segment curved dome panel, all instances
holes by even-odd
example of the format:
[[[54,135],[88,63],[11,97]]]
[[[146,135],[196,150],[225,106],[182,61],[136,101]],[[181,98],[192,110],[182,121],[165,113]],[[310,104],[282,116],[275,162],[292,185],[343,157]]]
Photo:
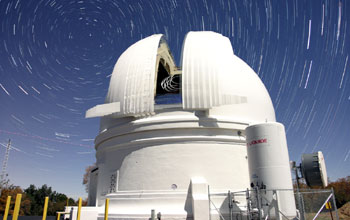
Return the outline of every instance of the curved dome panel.
[[[223,88],[228,88],[229,90],[224,92],[237,95],[239,97],[245,97],[245,102],[240,104],[230,105],[224,105],[211,108],[209,114],[234,118],[237,120],[252,122],[260,122],[267,121],[272,122],[276,121],[274,108],[269,93],[261,80],[251,67],[238,57],[234,55],[227,70],[227,74],[225,79],[221,80],[221,83],[224,84]]]
[[[229,39],[217,33],[211,32],[189,32],[184,42],[182,54],[182,86],[183,108],[190,110],[201,110],[210,109],[211,114],[233,117],[247,121],[275,121],[275,114],[271,99],[264,85],[256,73],[241,59],[234,55],[231,44]]]
[[[186,36],[183,47],[182,56],[182,85],[183,107],[185,109],[209,109],[215,106],[230,104],[235,104],[245,102],[246,98],[230,93],[230,85],[223,83],[229,76],[228,74],[232,67],[230,64],[234,56],[231,44],[228,38],[214,32],[189,32]]]
[[[153,113],[154,109],[154,93],[155,87],[154,83],[156,70],[157,52],[162,36],[161,34],[153,35],[137,42],[128,48],[119,58],[114,68],[110,82],[108,93],[105,102],[108,103],[120,102],[120,112],[114,113],[114,116],[141,115],[145,115]]]

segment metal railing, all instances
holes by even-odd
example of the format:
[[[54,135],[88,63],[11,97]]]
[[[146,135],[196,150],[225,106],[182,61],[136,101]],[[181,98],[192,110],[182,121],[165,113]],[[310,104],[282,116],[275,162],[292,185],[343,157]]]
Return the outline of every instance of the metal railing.
[[[249,220],[256,219],[260,220],[275,219],[283,220],[287,219],[312,220],[327,220],[325,219],[339,220],[333,189],[305,189],[294,191],[290,189],[271,190],[255,188],[251,190],[248,189],[244,191],[221,193],[211,193],[208,186],[208,192],[210,220]],[[286,214],[283,208],[281,208],[286,201],[279,201],[280,196],[288,192],[295,201],[296,213],[291,215]],[[21,201],[21,194],[17,195],[12,219],[17,220]],[[104,220],[108,220],[108,211],[109,199],[106,199],[104,216]],[[46,215],[48,206],[48,197],[46,197],[43,212],[43,220],[46,219]],[[79,197],[78,208],[76,218],[78,220],[80,219],[82,203]],[[5,209],[5,217],[8,216],[11,198],[9,195]],[[57,219],[60,219],[60,214],[68,214],[64,212],[57,212]],[[154,218],[155,218],[155,214],[153,213]]]
[[[274,219],[284,220],[288,219],[313,220],[319,219],[324,220],[328,219],[333,220],[339,220],[333,189],[305,189],[294,192],[293,190],[289,189],[270,190],[254,188],[252,191],[248,189],[244,191],[223,193],[211,193],[208,189],[209,195],[210,220],[246,220],[257,219],[261,220]],[[282,195],[286,195],[287,193],[291,199],[294,195],[296,209],[296,213],[285,213],[286,205],[284,204],[286,201]],[[216,203],[214,198],[219,198]],[[290,203],[294,206],[294,202]]]

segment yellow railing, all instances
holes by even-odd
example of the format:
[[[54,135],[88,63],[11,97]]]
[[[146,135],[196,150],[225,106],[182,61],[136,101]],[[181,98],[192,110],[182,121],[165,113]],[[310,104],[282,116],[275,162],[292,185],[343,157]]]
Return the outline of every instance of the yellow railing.
[[[11,200],[11,196],[8,196],[7,199],[5,210],[3,218],[3,220],[7,220],[8,215],[9,211],[10,204]]]
[[[43,212],[43,216],[42,220],[46,220],[47,212],[48,205],[49,197],[45,197],[45,200]]]
[[[108,211],[109,205],[109,201],[108,197],[105,201],[105,209],[104,220],[108,220]]]
[[[12,220],[18,220],[18,216],[19,216],[22,194],[18,194],[16,195],[15,206],[13,212]],[[4,211],[4,213],[3,220],[7,220],[9,212],[11,200],[11,195],[7,197],[6,205]],[[49,203],[49,197],[45,197],[45,200],[43,209],[42,220],[46,220],[47,216],[47,212]],[[77,213],[76,220],[80,220],[81,214],[82,200],[81,196],[78,201],[78,208]],[[108,197],[105,201],[105,207],[104,220],[108,220],[109,202],[109,201]],[[56,212],[57,220],[60,220],[61,214],[72,214],[69,212],[59,211],[61,212]]]
[[[22,196],[22,194],[17,194],[15,204],[13,215],[12,220],[17,220],[19,215],[20,207],[21,200]]]

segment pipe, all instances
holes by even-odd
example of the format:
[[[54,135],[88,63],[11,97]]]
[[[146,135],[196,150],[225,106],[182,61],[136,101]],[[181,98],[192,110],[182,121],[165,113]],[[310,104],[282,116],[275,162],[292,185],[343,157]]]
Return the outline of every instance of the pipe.
[[[109,200],[110,199],[106,198],[105,203],[105,207],[104,220],[108,220],[108,212],[109,204]]]
[[[22,195],[23,194],[17,194],[15,203],[15,207],[14,208],[12,220],[18,220],[19,210],[20,212],[20,206]]]
[[[47,213],[48,203],[49,197],[45,197],[44,207],[43,211],[43,215],[42,220],[46,220]]]
[[[5,210],[3,218],[3,220],[7,220],[8,216],[9,209],[11,200],[11,196],[8,196],[7,199]]]
[[[77,220],[80,220],[81,213],[82,199],[80,196],[78,203],[77,218]]]

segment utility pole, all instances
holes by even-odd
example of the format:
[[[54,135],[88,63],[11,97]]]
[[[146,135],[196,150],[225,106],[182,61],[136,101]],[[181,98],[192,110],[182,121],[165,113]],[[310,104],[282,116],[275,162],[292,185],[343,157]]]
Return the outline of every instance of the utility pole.
[[[0,181],[0,183],[3,184],[4,178],[5,180],[7,166],[9,157],[9,154],[11,146],[11,139],[9,139],[6,149],[6,150],[3,162],[2,170],[0,178],[1,183]]]

